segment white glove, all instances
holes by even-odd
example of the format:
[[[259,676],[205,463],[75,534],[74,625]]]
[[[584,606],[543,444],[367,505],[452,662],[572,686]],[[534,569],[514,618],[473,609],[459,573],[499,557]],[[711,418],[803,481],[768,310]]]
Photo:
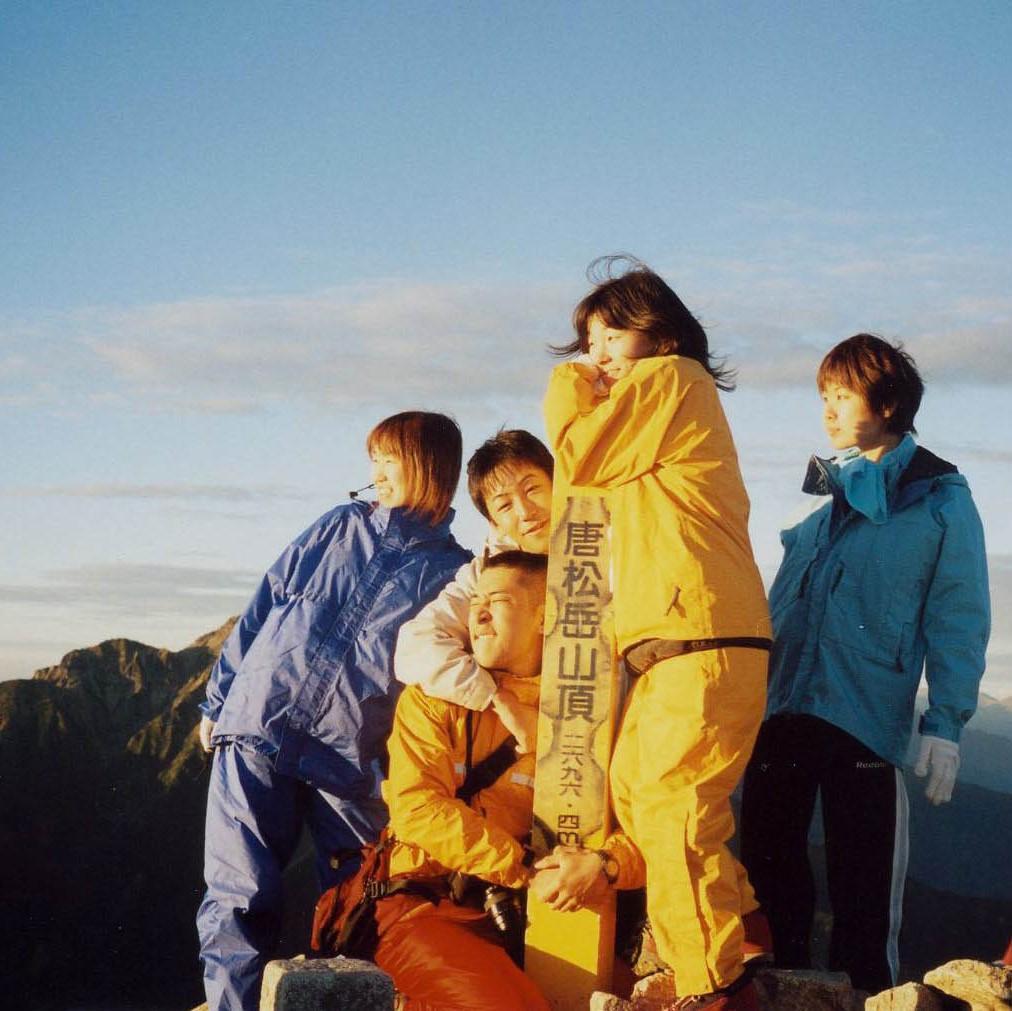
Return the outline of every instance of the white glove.
[[[951,798],[960,763],[960,749],[957,743],[934,736],[922,735],[920,751],[914,770],[915,774],[919,777],[929,776],[925,792],[927,798],[934,806],[948,802]]]
[[[202,715],[199,727],[199,737],[200,743],[204,751],[210,753],[212,750],[211,739],[216,723],[206,716]]]

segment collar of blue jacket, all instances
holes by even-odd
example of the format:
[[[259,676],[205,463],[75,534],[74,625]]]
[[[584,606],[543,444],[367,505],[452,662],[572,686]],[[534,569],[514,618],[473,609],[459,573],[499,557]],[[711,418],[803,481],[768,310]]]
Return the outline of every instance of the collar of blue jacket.
[[[889,516],[890,504],[901,477],[917,450],[917,445],[910,434],[906,434],[895,448],[874,462],[861,455],[857,450],[850,450],[841,456],[828,460],[812,456],[802,490],[808,494],[843,496],[849,505],[876,525],[884,524]]]
[[[403,543],[418,542],[443,539],[449,535],[452,522],[455,517],[455,510],[451,508],[441,522],[433,526],[423,519],[414,515],[404,507],[391,508],[373,503],[357,503],[351,503],[370,516],[370,520],[380,535],[399,540]]]

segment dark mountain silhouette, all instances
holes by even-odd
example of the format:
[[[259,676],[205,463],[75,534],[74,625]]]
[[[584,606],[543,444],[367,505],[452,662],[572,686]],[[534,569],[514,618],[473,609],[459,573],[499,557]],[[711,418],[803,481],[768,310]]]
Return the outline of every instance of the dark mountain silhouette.
[[[978,708],[962,735],[959,783],[970,783],[1003,793],[1012,793],[1012,699],[998,700],[982,692],[979,697]],[[916,732],[920,716],[927,704],[926,698],[920,697],[914,719],[914,729],[907,764],[915,764],[920,738]]]
[[[0,866],[3,870],[0,948],[4,952],[2,989],[11,1007],[56,1008],[80,1005],[154,1007],[192,1005],[201,997],[192,918],[200,897],[206,762],[195,733],[206,678],[230,623],[175,654],[123,639],[69,653],[58,666],[37,671],[32,679],[0,683]]]
[[[202,893],[203,822],[208,764],[195,733],[207,676],[230,626],[231,622],[175,653],[124,639],[69,653],[59,665],[38,671],[32,678],[0,683],[0,977],[4,1005],[43,1011],[88,1008],[158,1011],[193,1006],[202,1000],[194,918]],[[955,957],[994,958],[1010,933],[1012,866],[1007,858],[1007,840],[1012,837],[1012,790],[1002,793],[1009,778],[1008,739],[993,732],[1003,726],[1005,703],[994,703],[983,735],[968,727],[963,754],[970,778],[959,783],[952,805],[934,810],[922,801],[923,783],[910,778],[912,842],[903,947],[905,976]],[[285,879],[289,897],[282,955],[305,950],[315,889],[310,848],[304,842]],[[826,915],[822,913],[816,929],[825,935]]]
[[[978,708],[970,724],[975,730],[1012,738],[1012,696],[1001,699],[996,698],[985,693],[979,695]]]

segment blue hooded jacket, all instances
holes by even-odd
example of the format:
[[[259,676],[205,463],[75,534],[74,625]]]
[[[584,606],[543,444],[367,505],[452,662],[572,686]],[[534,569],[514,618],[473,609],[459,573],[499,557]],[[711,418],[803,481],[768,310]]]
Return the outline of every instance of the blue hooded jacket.
[[[962,728],[975,711],[990,623],[988,579],[982,526],[966,481],[953,465],[916,446],[909,434],[877,463],[855,456],[831,462],[812,457],[804,491],[829,497],[806,518],[781,534],[785,554],[769,595],[775,642],[771,653],[767,714],[802,713],[814,715],[846,731],[890,763],[902,767],[909,744],[915,697],[923,668],[927,678],[930,705],[921,720],[920,732],[958,742]]]
[[[405,511],[354,502],[336,507],[314,523],[289,546],[267,572],[251,602],[234,627],[209,678],[203,713],[216,722],[212,743],[235,741],[271,757],[276,770],[350,798],[377,794],[381,762],[400,686],[393,678],[392,656],[399,626],[433,598],[471,556],[448,532],[453,513],[435,528]]]

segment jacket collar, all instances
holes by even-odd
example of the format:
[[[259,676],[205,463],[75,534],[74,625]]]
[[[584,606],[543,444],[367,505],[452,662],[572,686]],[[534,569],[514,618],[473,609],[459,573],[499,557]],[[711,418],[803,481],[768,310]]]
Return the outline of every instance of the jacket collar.
[[[381,535],[404,544],[418,543],[435,540],[443,540],[450,536],[450,527],[456,512],[451,508],[444,520],[434,526],[419,518],[414,516],[401,506],[393,509],[377,505],[372,509],[371,520]]]
[[[887,521],[890,511],[890,503],[905,471],[915,456],[918,449],[912,437],[907,433],[896,447],[875,463],[852,450],[839,457],[828,460],[813,456],[810,460],[802,490],[808,494],[842,496],[850,506],[874,524],[881,525]]]

